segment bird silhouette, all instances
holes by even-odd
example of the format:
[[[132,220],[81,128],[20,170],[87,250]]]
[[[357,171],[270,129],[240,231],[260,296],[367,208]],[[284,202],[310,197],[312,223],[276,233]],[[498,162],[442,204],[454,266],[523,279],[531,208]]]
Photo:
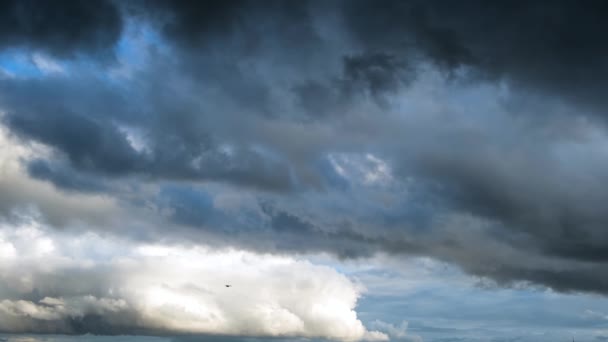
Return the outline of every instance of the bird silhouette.
[[[231,285],[226,284],[225,287],[228,287],[226,288],[233,286]]]

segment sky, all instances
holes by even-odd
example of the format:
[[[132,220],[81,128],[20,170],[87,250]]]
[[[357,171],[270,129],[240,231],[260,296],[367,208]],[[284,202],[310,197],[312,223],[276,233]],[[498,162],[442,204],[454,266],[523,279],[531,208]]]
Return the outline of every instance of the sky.
[[[608,341],[608,214],[604,204],[608,199],[608,43],[607,1],[357,0],[247,1],[127,0],[0,0],[0,342],[305,342]]]

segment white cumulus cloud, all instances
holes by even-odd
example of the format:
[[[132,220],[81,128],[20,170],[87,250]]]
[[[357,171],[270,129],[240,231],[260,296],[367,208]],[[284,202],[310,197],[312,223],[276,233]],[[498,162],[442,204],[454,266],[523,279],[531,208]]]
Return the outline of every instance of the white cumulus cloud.
[[[0,253],[0,331],[78,333],[88,329],[98,333],[123,333],[134,331],[169,334],[207,334],[253,336],[317,337],[345,341],[372,340],[388,340],[388,335],[377,331],[368,331],[357,317],[356,304],[363,289],[332,268],[293,257],[257,254],[233,249],[215,250],[204,247],[184,247],[158,244],[146,245],[123,241],[112,241],[97,234],[89,233],[77,235],[47,230],[34,221],[17,227],[7,225],[0,227],[1,246],[10,246],[10,252]]]

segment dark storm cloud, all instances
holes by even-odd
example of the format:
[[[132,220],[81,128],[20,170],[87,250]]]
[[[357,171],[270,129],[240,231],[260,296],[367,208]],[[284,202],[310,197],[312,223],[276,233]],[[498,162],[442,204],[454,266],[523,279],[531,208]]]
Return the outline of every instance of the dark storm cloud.
[[[304,80],[293,86],[293,92],[296,97],[297,104],[302,108],[309,118],[316,119],[326,119],[330,117],[343,115],[349,111],[353,103],[361,99],[369,98],[379,105],[385,105],[385,95],[394,93],[410,84],[416,78],[416,70],[404,58],[384,53],[359,53],[343,55],[341,59],[341,72],[322,80]]]
[[[298,253],[328,251],[344,258],[369,256],[380,251],[396,255],[427,255],[456,263],[469,272],[508,284],[525,280],[562,290],[608,293],[605,277],[608,245],[605,175],[608,168],[600,152],[585,150],[595,146],[581,120],[603,133],[606,127],[589,113],[602,112],[607,84],[606,4],[594,1],[498,1],[493,3],[472,0],[459,2],[427,1],[262,2],[132,1],[123,10],[160,32],[160,47],[170,49],[169,55],[151,51],[152,61],[120,84],[92,75],[0,80],[3,124],[24,142],[36,141],[52,148],[53,159],[30,159],[27,170],[31,176],[72,191],[105,191],[119,197],[93,180],[96,176],[108,182],[131,180],[157,184],[161,189],[155,203],[170,222],[212,235],[223,242],[255,249]],[[32,46],[61,56],[71,51],[98,51],[115,43],[121,27],[113,6],[103,3],[67,2],[39,20],[32,9],[16,31],[3,30],[4,46]],[[256,197],[255,213],[225,213],[215,207],[214,195],[196,190],[207,182],[223,184]],[[503,100],[493,92],[450,99],[461,87],[491,84],[505,80],[515,94]],[[440,73],[447,93],[416,92],[416,85],[425,90],[424,66]],[[361,156],[372,152],[394,171],[387,181],[378,166]],[[91,27],[78,30],[78,22],[58,20],[74,10]],[[337,168],[330,160],[330,155],[344,153],[353,159]],[[561,157],[553,153],[567,143],[584,146]],[[30,2],[4,2],[13,13]],[[487,98],[499,105],[479,108]],[[362,179],[373,185],[360,186],[350,178]],[[463,66],[467,82],[458,83]],[[565,103],[565,115],[554,102]],[[390,116],[397,111],[412,118]],[[184,182],[179,186],[166,186],[167,182]],[[532,100],[521,94],[532,91]]]
[[[437,211],[450,211],[483,219],[483,230],[475,232],[475,221],[453,222],[450,230],[431,232],[432,239],[426,249],[443,260],[455,261],[468,272],[497,280],[501,285],[523,280],[546,285],[561,291],[574,291],[579,290],[606,293],[607,289],[604,277],[591,278],[606,271],[606,258],[605,247],[608,243],[608,237],[603,228],[608,218],[601,206],[607,194],[602,189],[604,164],[599,164],[592,170],[580,165],[574,173],[545,152],[534,153],[536,148],[525,144],[518,145],[518,150],[504,150],[496,140],[492,143],[483,140],[460,145],[457,140],[451,140],[451,146],[422,151],[411,165],[415,165],[418,182],[429,185],[426,191],[433,196]],[[482,246],[490,241],[499,242],[503,247],[488,250]],[[505,257],[515,250],[522,254],[517,257]],[[411,170],[401,176],[412,176]]]
[[[61,57],[72,56],[77,52],[107,54],[119,38],[122,30],[122,20],[118,9],[112,2],[104,0],[99,1],[73,0],[49,1],[14,0],[2,0],[0,4],[0,49],[15,47],[22,47],[42,50]]]
[[[181,43],[181,49],[195,50],[203,46],[240,37],[250,39],[246,47],[253,52],[263,44],[263,34],[279,39],[277,48],[287,50],[291,47],[298,47],[302,53],[310,54],[306,47],[320,46],[322,39],[313,19],[329,12],[345,24],[343,29],[357,40],[367,55],[351,57],[345,50],[345,67],[349,76],[356,80],[365,78],[374,90],[395,83],[395,66],[412,58],[429,60],[449,70],[463,66],[475,67],[485,77],[505,77],[528,86],[566,95],[572,99],[602,101],[602,94],[608,69],[604,57],[608,51],[603,35],[608,29],[605,18],[608,8],[604,1],[487,1],[471,0],[454,3],[442,1],[346,1],[328,5],[314,1],[291,2],[285,1],[260,2],[236,0],[223,2],[169,1],[139,1],[141,11],[148,13],[170,39]]]
[[[266,1],[262,3],[248,0],[236,0],[203,2],[186,0],[182,1],[165,1],[145,0],[135,4],[141,5],[140,11],[161,26],[162,32],[187,49],[197,49],[200,45],[204,46],[210,43],[217,43],[217,39],[228,39],[230,35],[239,34],[249,34],[253,39],[262,31],[243,31],[251,28],[251,19],[258,20],[259,27],[280,25],[284,32],[274,32],[279,34],[290,35],[295,38],[300,33],[300,39],[312,36],[309,13],[309,2],[292,2],[277,0]],[[248,43],[254,46],[260,42],[255,39]]]
[[[131,146],[124,135],[119,132],[115,126],[105,120],[99,120],[62,108],[55,109],[51,108],[45,109],[37,108],[29,112],[20,111],[7,116],[6,125],[11,128],[13,132],[32,138],[50,146],[55,147],[65,153],[74,166],[85,170],[96,171],[111,174],[119,174],[139,169],[143,166],[144,161]]]
[[[345,24],[342,28],[357,41],[364,54],[352,56],[352,51],[343,51],[346,80],[356,83],[367,83],[372,93],[394,88],[398,82],[399,69],[414,59],[433,62],[449,72],[455,72],[461,66],[472,68],[473,73],[484,78],[506,78],[531,91],[554,94],[601,111],[605,102],[603,94],[608,76],[608,65],[603,57],[608,53],[608,45],[604,41],[604,35],[608,30],[606,22],[607,5],[602,1],[500,1],[490,2],[471,0],[455,3],[440,1],[347,1],[329,4],[313,1],[294,2],[278,1],[265,2],[239,1],[202,3],[186,1],[144,3],[171,41],[181,42],[181,50],[196,51],[199,47],[227,41],[242,42],[241,46],[251,53],[264,46],[264,36],[272,36],[278,45],[279,54],[296,49],[304,54],[310,54],[324,44],[314,19],[329,12]],[[303,65],[309,62],[301,56],[285,56]],[[415,74],[412,70],[408,78]]]
[[[101,181],[96,177],[89,177],[77,171],[62,163],[54,163],[41,159],[35,159],[27,162],[27,171],[30,177],[47,181],[59,188],[81,192],[99,192],[107,190],[102,181]]]
[[[402,87],[405,78],[401,76],[408,66],[403,61],[399,60],[396,56],[383,53],[375,53],[373,54],[364,54],[344,57],[344,77],[343,81],[346,87],[356,87],[357,84],[361,84],[364,88],[369,89],[372,96],[378,96],[388,91],[393,91]]]
[[[340,74],[323,80],[306,80],[294,86],[293,91],[296,96],[299,105],[310,118],[320,119],[343,115],[348,112],[353,103],[362,98],[369,98],[379,105],[385,105],[386,95],[391,95],[410,84],[416,77],[416,69],[404,59],[391,54],[379,53],[358,53],[342,56],[342,70]]]
[[[274,190],[288,189],[291,185],[288,167],[279,160],[269,158],[248,146],[236,146],[229,152],[223,151],[204,125],[203,116],[195,104],[184,105],[176,101],[172,94],[149,94],[158,99],[151,105],[160,109],[136,111],[133,107],[145,104],[127,102],[126,97],[139,94],[119,94],[120,89],[105,88],[107,84],[88,79],[74,80],[67,78],[45,82],[36,80],[15,81],[7,80],[0,85],[6,91],[0,97],[9,108],[8,112],[3,118],[4,124],[17,136],[46,144],[67,157],[72,167],[87,173],[121,178],[138,174],[152,179],[163,178],[171,179],[228,181],[236,184]],[[146,150],[136,150],[122,127],[134,126],[144,133]],[[97,85],[100,90],[77,90],[88,81]],[[56,174],[53,178],[58,181],[62,176]]]
[[[493,279],[499,284],[513,284],[513,279],[524,280],[528,281],[533,284],[542,284],[547,285],[557,291],[571,292],[584,291],[604,294],[608,292],[608,281],[603,277],[597,277],[597,274],[606,272],[606,266],[582,266],[576,269],[565,269],[561,268],[549,269],[542,269],[538,268],[528,269],[523,269],[514,265],[497,266],[485,267],[480,269],[470,268],[464,269]]]
[[[601,205],[608,195],[599,189],[606,180],[602,171],[607,166],[599,163],[592,171],[582,168],[574,173],[569,172],[560,161],[540,150],[535,151],[536,147],[521,145],[522,150],[506,152],[497,142],[493,147],[480,141],[476,144],[464,144],[458,148],[456,143],[439,151],[428,151],[415,161],[421,180],[436,182],[442,186],[433,190],[436,196],[447,202],[448,206],[499,222],[516,234],[535,240],[536,247],[544,254],[587,261],[606,262],[606,254],[601,250],[608,242],[608,236],[603,229],[608,219]],[[508,237],[502,237],[505,241],[509,241]]]
[[[468,66],[476,69],[485,77],[510,79],[534,91],[543,91],[577,101],[581,104],[592,105],[601,112],[605,102],[604,90],[606,86],[608,67],[605,57],[608,52],[606,41],[608,6],[605,1],[483,1],[471,0],[455,2],[454,1],[386,1],[378,2],[366,1],[344,2],[345,18],[354,34],[367,49],[392,52],[399,51],[403,54],[421,54],[433,62],[449,70],[462,66]]]

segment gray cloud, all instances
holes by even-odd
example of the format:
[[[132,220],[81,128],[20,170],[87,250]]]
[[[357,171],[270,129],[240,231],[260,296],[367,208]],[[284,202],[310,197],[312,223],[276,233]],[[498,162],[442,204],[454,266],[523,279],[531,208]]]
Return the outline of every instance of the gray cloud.
[[[116,89],[109,89],[104,93],[85,93],[82,99],[71,102],[74,86],[69,79],[59,79],[46,83],[36,80],[17,81],[7,80],[4,86],[7,90],[3,96],[8,107],[3,123],[16,135],[37,141],[53,147],[70,161],[71,166],[85,172],[118,177],[136,174],[158,178],[201,180],[208,179],[221,181],[226,180],[245,185],[279,189],[290,187],[289,172],[280,160],[273,160],[246,146],[237,146],[228,152],[222,150],[218,143],[213,141],[193,107],[180,114],[179,103],[164,103],[162,98],[157,105],[167,111],[132,114],[132,104],[126,104],[124,95],[118,94]],[[145,148],[138,151],[121,127],[134,126],[143,132]],[[133,120],[147,120],[146,126],[133,125]],[[40,96],[34,99],[29,96],[39,91]],[[114,106],[106,106],[101,104],[113,102]]]
[[[344,57],[344,79],[345,87],[352,88],[359,84],[368,89],[372,96],[376,97],[388,91],[393,91],[404,86],[404,83],[409,83],[405,75],[407,75],[407,64],[403,61],[398,60],[396,56],[383,53],[376,53],[353,56],[348,56]],[[409,74],[415,74],[411,70]]]
[[[11,0],[0,3],[0,48],[22,47],[36,49],[63,57],[72,57],[79,52],[95,54],[103,54],[107,57],[111,56],[111,51],[120,36],[122,28],[122,20],[118,8],[110,1],[99,1],[94,3],[80,0],[67,0],[60,3],[29,1],[16,1]]]
[[[57,188],[82,192],[100,192],[106,190],[103,182],[96,178],[87,176],[80,173],[61,163],[54,164],[42,159],[35,159],[28,162],[27,167],[28,175],[33,178],[48,181],[56,186]]]
[[[576,2],[572,1],[505,1],[489,2],[472,0],[456,3],[448,3],[441,1],[392,1],[377,3],[368,1],[344,2],[346,20],[355,35],[363,45],[370,49],[384,51],[400,51],[404,54],[410,54],[413,50],[448,70],[464,66],[475,67],[484,77],[499,78],[505,77],[530,90],[556,94],[575,101],[584,106],[591,106],[600,111],[605,103],[602,94],[606,70],[606,45],[601,42],[603,33],[607,28],[603,17],[606,10],[606,4],[601,1]]]

